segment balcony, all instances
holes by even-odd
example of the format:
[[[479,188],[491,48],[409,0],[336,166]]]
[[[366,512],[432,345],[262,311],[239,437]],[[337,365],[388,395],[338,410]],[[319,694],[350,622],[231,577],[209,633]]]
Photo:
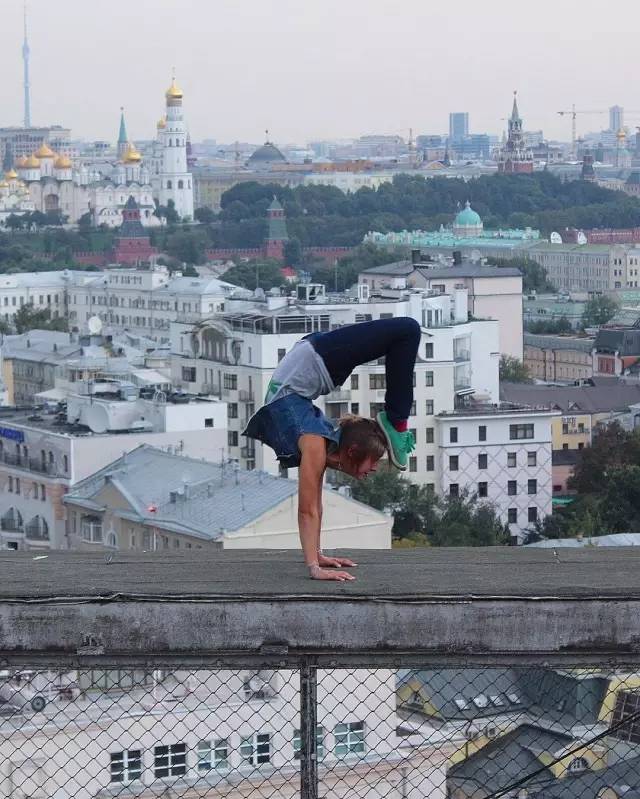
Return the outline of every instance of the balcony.
[[[471,360],[471,355],[470,350],[466,349],[462,349],[456,350],[454,348],[454,362],[458,363],[461,362],[467,362]]]
[[[606,796],[607,778],[635,792],[640,786],[640,673],[640,553],[634,548],[530,549],[502,548],[359,551],[355,583],[310,582],[296,551],[115,552],[106,564],[103,553],[54,551],[35,563],[31,552],[0,552],[0,660],[20,690],[0,682],[0,747],[6,767],[0,775],[0,797],[39,795],[33,786],[47,784],[47,795],[62,795],[71,783],[74,797],[159,797],[275,796],[308,799],[333,796],[443,799],[447,796],[559,796],[570,783],[571,796]],[[34,737],[47,758],[24,757]],[[50,687],[70,685],[63,693]]]
[[[340,403],[349,402],[351,397],[351,392],[348,390],[334,390],[325,396],[325,403]]]
[[[5,451],[0,456],[1,460],[7,465],[26,471],[33,472],[50,476],[65,476],[61,472],[60,474],[54,462],[43,462],[41,459],[28,457]]]
[[[255,402],[255,397],[253,391],[251,391],[240,389],[238,392],[238,398],[240,402]]]
[[[255,459],[255,446],[242,446],[241,449],[241,457],[247,459]]]

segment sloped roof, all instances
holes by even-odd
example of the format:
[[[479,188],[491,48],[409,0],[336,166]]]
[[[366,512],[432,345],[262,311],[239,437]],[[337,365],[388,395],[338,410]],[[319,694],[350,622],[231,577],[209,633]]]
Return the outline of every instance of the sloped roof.
[[[173,455],[147,445],[142,445],[76,485],[65,497],[65,501],[79,500],[91,503],[107,482],[112,483],[128,500],[133,507],[136,519],[210,540],[220,538],[223,530],[233,531],[242,528],[297,493],[297,483],[258,471],[235,470],[230,466]],[[172,500],[171,492],[184,492],[186,486],[185,499]]]
[[[566,413],[600,413],[626,409],[629,405],[640,402],[640,385],[629,384],[613,379],[601,384],[577,386],[555,386],[514,383],[500,383],[500,400],[525,405],[547,405],[558,409]]]

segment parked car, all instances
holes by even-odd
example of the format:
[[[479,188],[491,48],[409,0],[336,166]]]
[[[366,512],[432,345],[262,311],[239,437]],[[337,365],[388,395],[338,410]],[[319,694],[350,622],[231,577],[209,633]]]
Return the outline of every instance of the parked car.
[[[32,672],[11,672],[3,669],[0,673],[0,706],[9,705],[23,711],[28,705],[34,712],[42,712],[46,706],[47,702],[46,697],[32,686],[31,681]]]

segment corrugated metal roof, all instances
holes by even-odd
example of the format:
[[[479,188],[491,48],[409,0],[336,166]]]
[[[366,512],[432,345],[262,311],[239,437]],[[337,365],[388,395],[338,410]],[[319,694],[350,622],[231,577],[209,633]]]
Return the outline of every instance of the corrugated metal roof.
[[[223,530],[232,531],[246,526],[269,510],[297,493],[297,482],[280,478],[258,471],[235,470],[228,464],[223,465],[174,455],[144,444],[75,486],[64,500],[73,502],[74,498],[91,499],[110,481],[130,500],[137,517],[142,521],[151,521],[160,527],[164,521],[174,529],[189,531],[211,540],[218,538]]]

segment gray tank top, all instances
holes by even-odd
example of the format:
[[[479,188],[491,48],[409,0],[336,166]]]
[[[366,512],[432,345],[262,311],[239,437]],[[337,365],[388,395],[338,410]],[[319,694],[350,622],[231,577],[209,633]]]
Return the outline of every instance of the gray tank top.
[[[276,367],[266,392],[264,403],[266,405],[290,394],[295,394],[313,400],[334,390],[334,384],[322,358],[315,350],[310,342],[303,339],[295,344],[293,348]]]

